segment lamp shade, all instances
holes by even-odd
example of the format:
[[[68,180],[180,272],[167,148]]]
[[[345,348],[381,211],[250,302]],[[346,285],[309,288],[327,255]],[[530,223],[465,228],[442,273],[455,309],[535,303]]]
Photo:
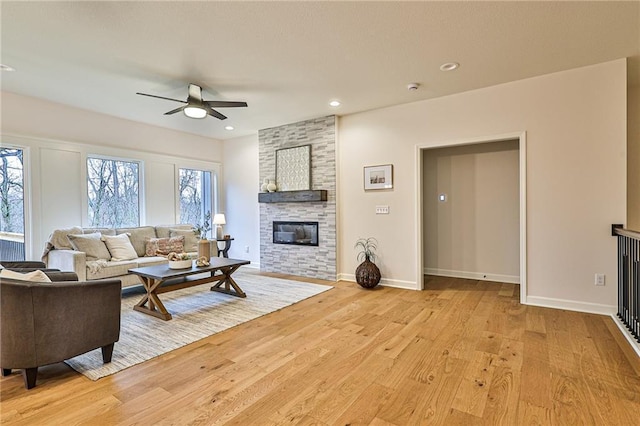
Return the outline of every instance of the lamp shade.
[[[213,224],[218,225],[222,225],[226,224],[225,214],[215,214],[213,220]]]

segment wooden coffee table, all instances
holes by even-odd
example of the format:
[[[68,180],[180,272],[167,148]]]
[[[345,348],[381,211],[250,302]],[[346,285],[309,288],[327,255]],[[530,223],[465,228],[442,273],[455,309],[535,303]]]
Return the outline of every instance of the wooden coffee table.
[[[209,290],[216,291],[235,296],[244,298],[246,295],[231,276],[240,266],[250,264],[251,261],[225,258],[213,257],[210,260],[210,266],[200,267],[193,266],[185,269],[170,269],[167,264],[129,269],[129,273],[137,275],[140,279],[146,291],[145,296],[134,306],[134,310],[139,311],[165,320],[169,320],[173,317],[167,310],[158,295],[163,293],[207,283],[216,282]],[[201,274],[207,274],[204,278]]]

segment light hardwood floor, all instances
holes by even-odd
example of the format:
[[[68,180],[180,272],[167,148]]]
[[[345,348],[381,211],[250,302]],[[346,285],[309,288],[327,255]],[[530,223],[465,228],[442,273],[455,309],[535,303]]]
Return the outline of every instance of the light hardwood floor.
[[[236,424],[240,425],[297,424],[336,425],[483,424],[638,425],[640,410],[640,361],[609,317],[519,305],[518,286],[480,281],[426,277],[427,290],[420,292],[386,288],[365,290],[352,283],[339,282],[328,292],[94,382],[61,364],[41,368],[36,389],[25,390],[19,373],[0,380],[1,423],[9,425],[143,425]]]

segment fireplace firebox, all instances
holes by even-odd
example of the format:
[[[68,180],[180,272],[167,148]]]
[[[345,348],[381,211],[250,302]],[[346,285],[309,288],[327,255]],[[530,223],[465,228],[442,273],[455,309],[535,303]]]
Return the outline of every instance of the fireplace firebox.
[[[307,246],[318,246],[318,222],[307,222],[277,221],[273,221],[273,243],[276,244],[302,245]]]

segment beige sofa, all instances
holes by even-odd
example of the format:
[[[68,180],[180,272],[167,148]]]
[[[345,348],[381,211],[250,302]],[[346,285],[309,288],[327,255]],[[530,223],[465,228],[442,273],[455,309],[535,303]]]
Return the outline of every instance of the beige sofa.
[[[184,251],[190,253],[195,260],[197,256],[197,248],[198,238],[191,225],[180,224],[176,225],[144,226],[133,228],[83,228],[77,227],[55,230],[51,235],[46,245],[42,260],[46,263],[48,268],[54,268],[64,271],[72,271],[76,273],[79,281],[86,281],[110,278],[120,279],[123,287],[141,284],[139,278],[135,275],[128,274],[128,270],[132,268],[168,263],[167,258],[147,252],[149,240],[158,239],[165,239],[176,237],[180,240],[184,237]],[[92,249],[89,254],[78,249],[77,238],[70,237],[77,242],[71,243],[69,235],[94,235],[98,233],[105,236],[115,236],[125,233],[129,234],[129,239],[138,257],[133,259],[125,260],[113,260],[106,246],[97,255]],[[212,240],[211,245],[211,256],[217,256],[217,244]]]

